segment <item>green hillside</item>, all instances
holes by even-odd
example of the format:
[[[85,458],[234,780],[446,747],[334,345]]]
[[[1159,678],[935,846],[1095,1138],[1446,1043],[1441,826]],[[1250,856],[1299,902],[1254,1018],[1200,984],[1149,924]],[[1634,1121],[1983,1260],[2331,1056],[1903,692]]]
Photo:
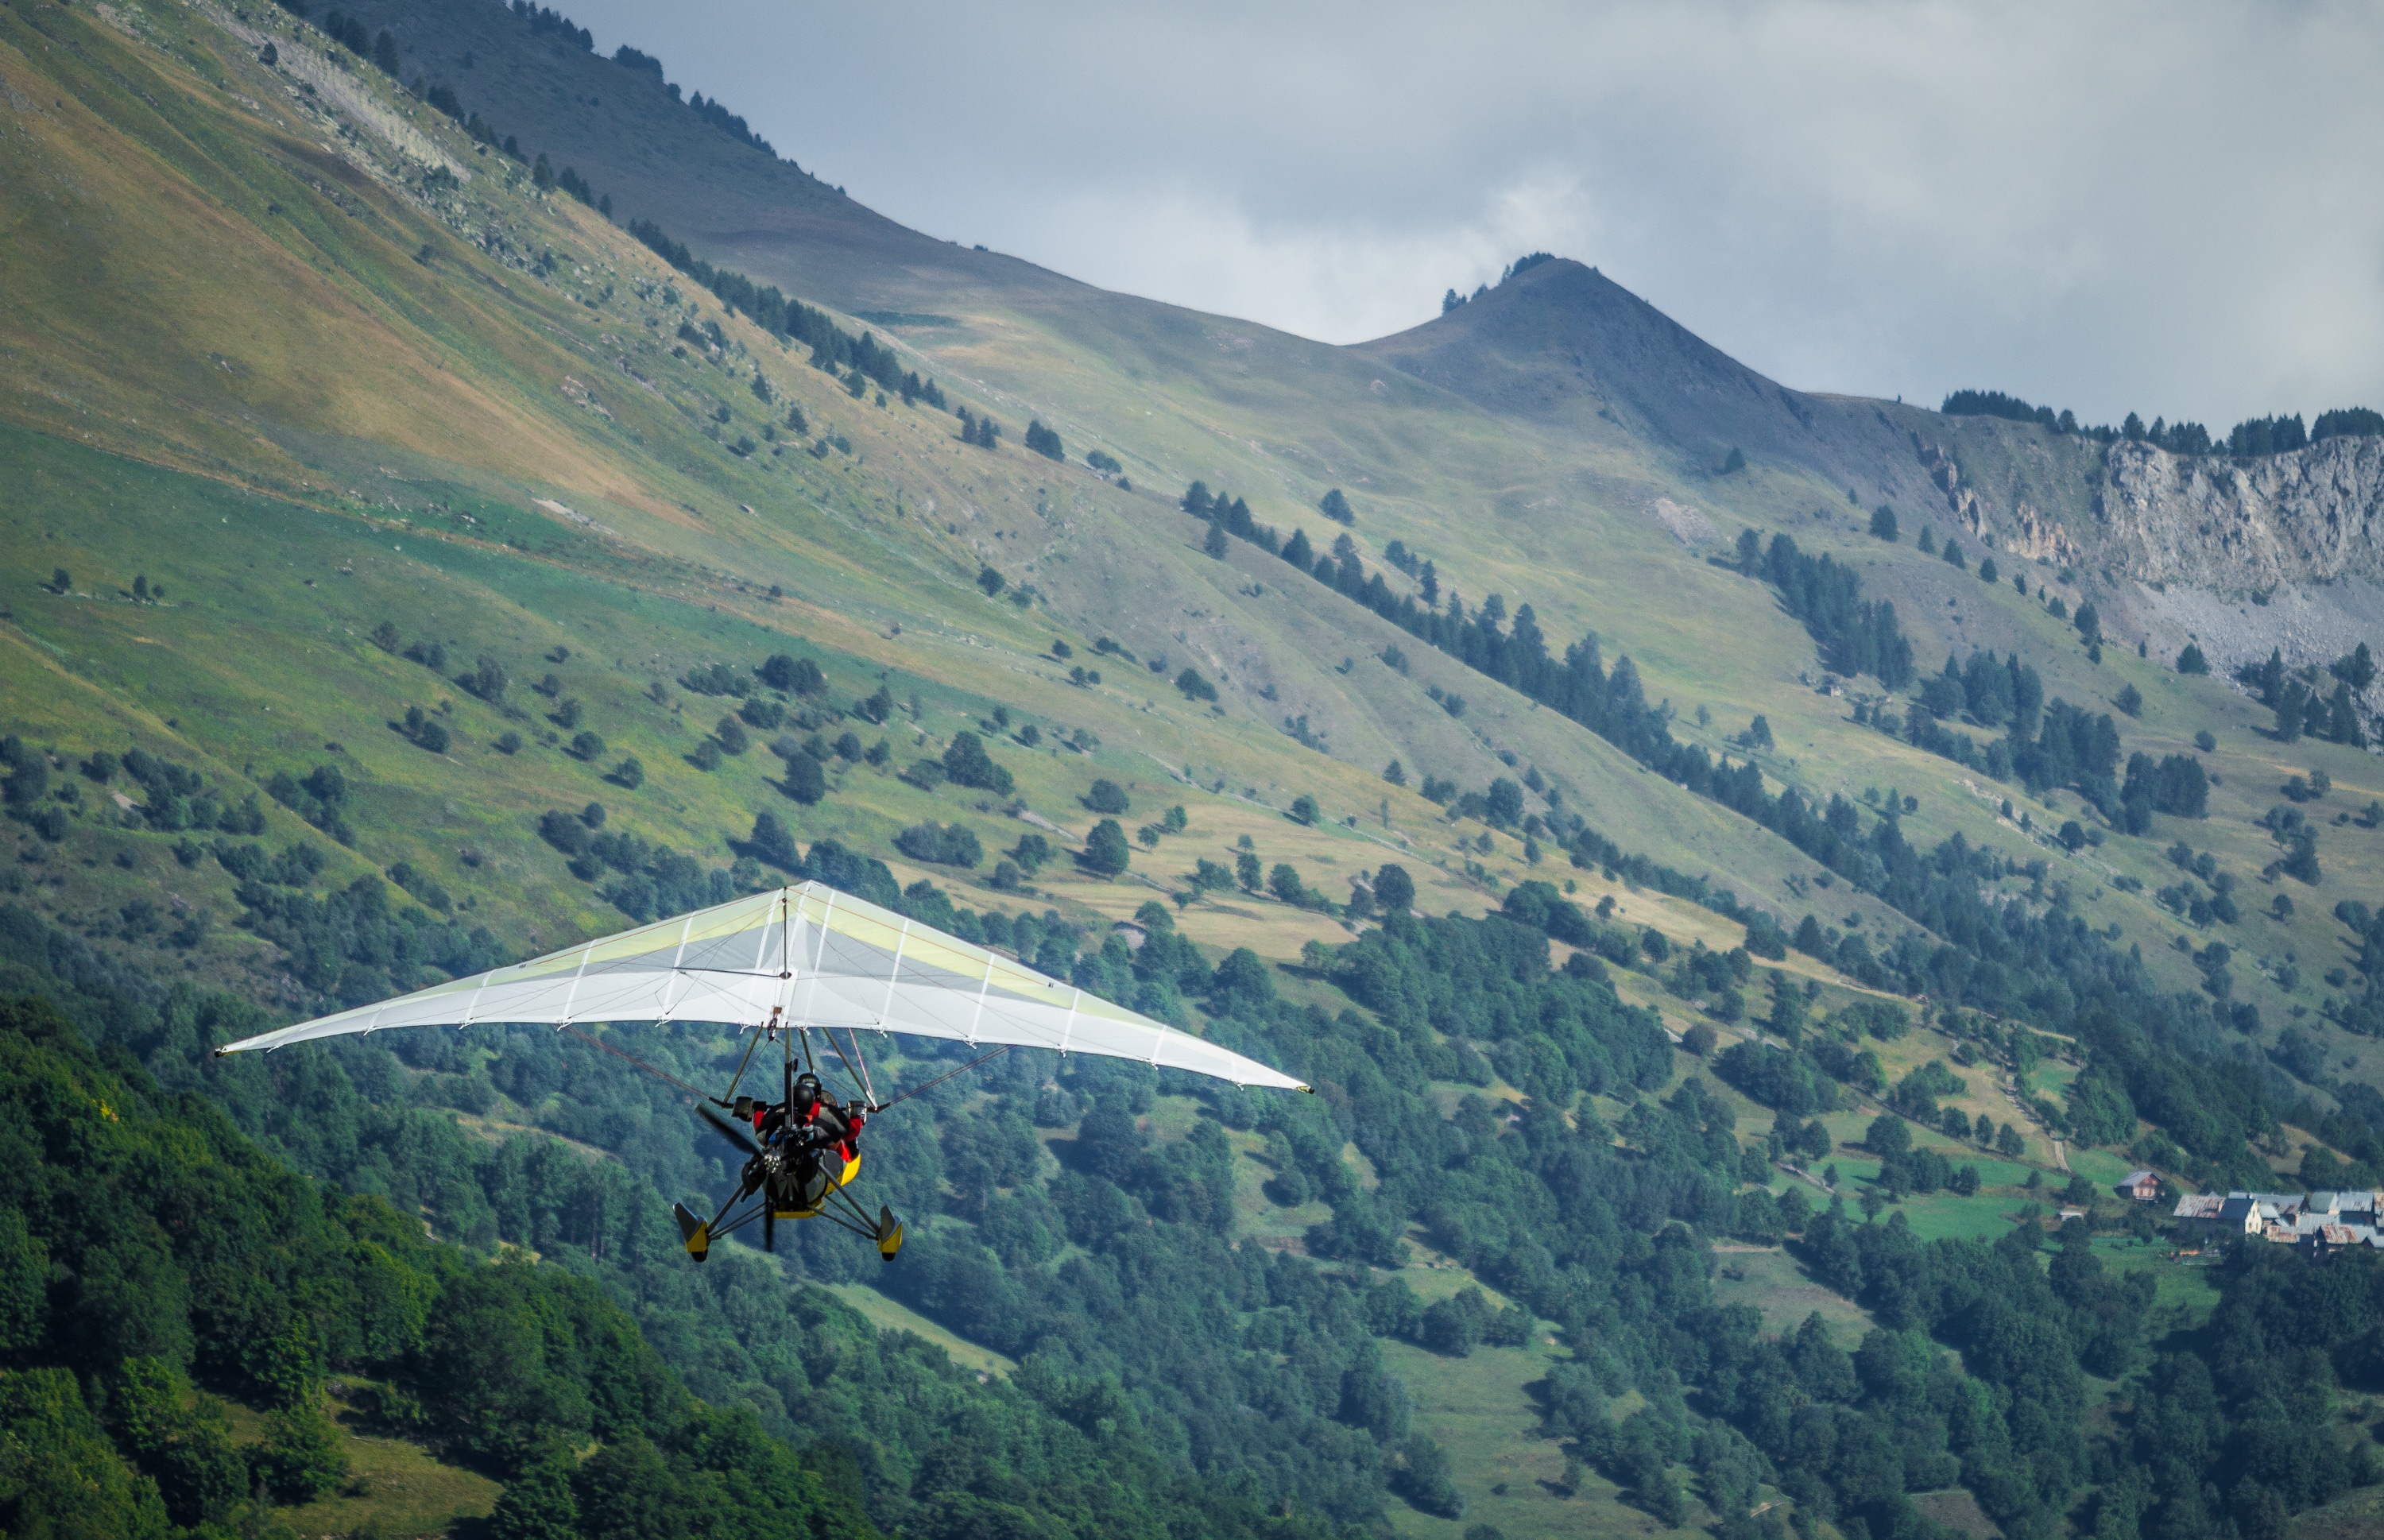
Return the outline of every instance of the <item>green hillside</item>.
[[[63,1332],[112,1273],[12,1194],[48,1257],[42,1332],[12,1338],[13,1412],[155,1532],[201,1522],[429,1533],[648,1457],[697,1482],[714,1418],[766,1445],[811,1532],[1082,1534],[1348,1526],[1442,1537],[1710,1529],[1725,1535],[2251,1534],[2355,1523],[2368,1473],[2367,1302],[2333,1308],[2334,1364],[2270,1400],[2250,1368],[2263,1331],[2322,1314],[2290,1265],[2172,1256],[2108,1185],[2142,1163],[2175,1186],[2377,1185],[2384,1166],[2371,888],[2384,780],[2353,744],[2278,739],[2257,701],[2079,623],[2116,581],[1949,498],[1949,480],[2080,530],[2095,516],[2084,448],[2033,426],[1795,391],[1746,370],[1583,265],[1551,258],[1409,333],[1343,349],[1117,294],[894,227],[535,12],[370,0],[360,53],[288,11],[0,6],[5,184],[0,604],[1,934],[15,988],[63,999],[90,1043],[44,1023],[28,1085],[118,1075],[156,1149],[207,1149],[332,1227],[276,1245],[391,1248],[432,1303],[486,1275],[566,1301],[658,1397],[634,1417],[526,1423],[515,1448],[466,1448],[373,1410],[428,1396],[415,1348],[344,1344],[330,1292],[306,1395],[262,1391],[248,1348],[161,1352],[180,1433],[111,1422],[117,1360],[74,1358]],[[672,1092],[571,1039],[485,1027],[212,1063],[214,1043],[800,876],[845,886],[1302,1074],[1322,1094],[1294,1101],[1023,1052],[938,1089],[872,1130],[871,1180],[916,1223],[895,1268],[807,1226],[772,1260],[733,1246],[695,1274],[664,1211],[721,1191],[731,1160]],[[251,1470],[279,1407],[368,1477],[271,1514],[174,1498],[161,1448]],[[728,1035],[620,1025],[607,1039],[697,1082],[734,1068]],[[955,1065],[916,1044],[882,1073],[920,1080]]]

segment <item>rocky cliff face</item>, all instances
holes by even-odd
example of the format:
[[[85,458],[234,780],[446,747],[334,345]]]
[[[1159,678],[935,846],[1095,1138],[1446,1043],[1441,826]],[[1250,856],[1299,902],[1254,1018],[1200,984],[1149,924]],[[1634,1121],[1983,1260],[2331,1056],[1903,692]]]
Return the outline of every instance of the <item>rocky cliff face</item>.
[[[2220,457],[2181,458],[2135,443],[2116,444],[2109,452],[2093,556],[2115,573],[2145,583],[2184,584],[2229,597],[2342,578],[2384,579],[2384,438],[2336,438],[2304,450],[2239,464]]]

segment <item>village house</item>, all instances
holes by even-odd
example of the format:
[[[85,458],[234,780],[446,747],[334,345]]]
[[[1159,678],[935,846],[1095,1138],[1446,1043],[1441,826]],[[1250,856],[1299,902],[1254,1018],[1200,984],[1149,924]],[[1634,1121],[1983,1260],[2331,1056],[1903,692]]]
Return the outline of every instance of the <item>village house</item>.
[[[2192,1194],[2179,1198],[2172,1212],[2179,1230],[2202,1244],[2221,1243],[2237,1238],[2258,1237],[2275,1244],[2298,1246],[2315,1257],[2354,1245],[2384,1249],[2377,1226],[2381,1195],[2371,1191],[2319,1191],[2305,1193],[2269,1193],[2235,1191],[2225,1194]]]
[[[2115,1188],[2119,1197],[2136,1201],[2152,1201],[2158,1198],[2160,1190],[2160,1179],[2155,1172],[2147,1169],[2130,1172]]]

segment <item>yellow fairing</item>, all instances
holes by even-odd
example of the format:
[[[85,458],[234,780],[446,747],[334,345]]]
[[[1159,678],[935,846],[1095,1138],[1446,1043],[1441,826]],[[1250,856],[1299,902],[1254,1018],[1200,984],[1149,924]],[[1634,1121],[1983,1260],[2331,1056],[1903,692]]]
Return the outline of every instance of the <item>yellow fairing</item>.
[[[843,1163],[841,1175],[830,1178],[821,1194],[823,1200],[828,1192],[851,1184],[856,1179],[861,1167],[861,1158],[857,1154]],[[821,1212],[821,1205],[815,1204],[810,1207],[798,1210],[776,1210],[773,1211],[774,1218],[781,1220],[799,1220],[815,1217]]]

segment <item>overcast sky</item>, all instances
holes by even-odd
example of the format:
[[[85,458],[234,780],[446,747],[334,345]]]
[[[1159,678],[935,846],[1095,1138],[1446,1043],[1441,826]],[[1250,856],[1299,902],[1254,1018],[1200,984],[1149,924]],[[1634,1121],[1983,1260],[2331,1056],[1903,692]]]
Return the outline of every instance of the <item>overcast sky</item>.
[[[723,99],[787,155],[869,205],[923,231],[1012,254],[1091,282],[1347,342],[1401,329],[1434,316],[1443,291],[1493,280],[1515,255],[1541,248],[1596,265],[1721,348],[1792,386],[1936,402],[1948,389],[1981,385],[2114,422],[2129,409],[2225,428],[2246,415],[2384,403],[2383,7],[2343,4],[2061,6],[1864,4],[1348,6],[823,5],[812,0],[680,0],[666,15],[629,0],[563,0],[606,52],[626,40],[663,57],[669,79]]]

